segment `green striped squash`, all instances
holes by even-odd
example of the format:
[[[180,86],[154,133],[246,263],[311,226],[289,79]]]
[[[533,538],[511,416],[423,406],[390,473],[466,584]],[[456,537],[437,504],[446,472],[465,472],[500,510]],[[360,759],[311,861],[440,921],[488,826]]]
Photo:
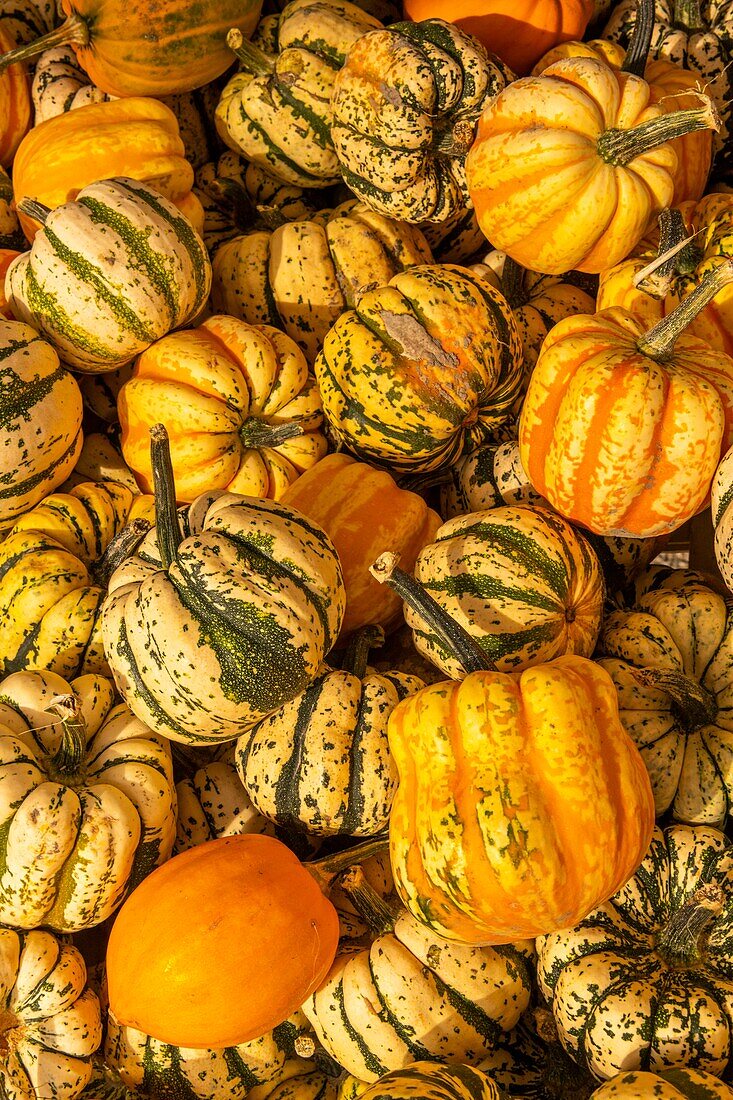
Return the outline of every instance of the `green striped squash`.
[[[139,181],[120,177],[83,187],[74,202],[66,203],[49,213],[33,209],[46,222],[35,238],[31,250],[13,261],[6,275],[6,293],[14,314],[36,327],[53,344],[62,360],[81,372],[107,372],[125,364],[166,333],[194,319],[208,298],[212,271],[205,246],[186,217],[164,197]]]
[[[319,1069],[308,1068],[313,1064],[300,1059],[296,1059],[287,1063],[275,1083],[256,1087],[248,1093],[247,1100],[338,1100],[338,1089],[336,1079]]]
[[[331,115],[330,100],[335,78],[351,45],[365,33],[382,27],[381,22],[346,0],[291,0],[281,14],[263,18],[252,42],[242,41],[236,50],[243,68],[225,86],[216,113],[217,130],[227,146],[287,183],[302,187],[324,187],[340,182],[339,163],[330,137]]]
[[[506,506],[453,518],[439,528],[434,541],[419,552],[414,576],[445,611],[475,639],[499,671],[518,671],[565,654],[592,655],[600,629],[605,592],[602,572],[595,552],[564,518],[546,509],[527,506]],[[412,629],[416,648],[452,679],[462,679],[466,671],[418,611],[406,606],[405,617]]]
[[[663,830],[656,828],[648,852],[634,876],[610,900],[575,927],[537,939],[539,987],[551,1007],[560,1038],[571,1056],[600,1079],[608,1079],[622,1071],[689,1068],[720,1076],[726,1071],[733,1048],[733,1007],[730,996],[730,979],[733,956],[733,864],[730,843],[723,833],[709,827],[676,825]]]
[[[388,1074],[376,1084],[359,1094],[363,1100],[508,1100],[508,1096],[491,1077],[481,1070],[463,1065],[441,1066],[429,1061],[419,1061],[404,1069],[400,1069]]]
[[[60,363],[56,350],[29,325],[0,319],[0,367],[3,382],[0,392],[0,533],[7,529],[64,481],[73,468],[82,447],[82,397],[75,379]]]
[[[256,809],[243,786],[235,765],[234,745],[229,745],[219,759],[211,761],[177,783],[177,831],[174,853],[181,852],[213,839],[250,832],[274,834],[273,824]]]
[[[400,273],[388,283],[358,295],[354,309],[344,312],[330,329],[314,365],[333,439],[365,460],[405,473],[443,469],[484,442],[511,417],[522,383],[522,356],[517,324],[502,294],[466,269],[449,265],[422,265]]]
[[[617,1075],[594,1091],[590,1100],[733,1100],[733,1089],[711,1074],[683,1067],[658,1073],[647,1071],[634,1071]]]
[[[41,925],[64,933],[96,926],[108,918],[148,873],[170,857],[175,835],[175,797],[170,746],[145,727],[124,704],[114,705],[114,685],[107,679],[89,674],[68,682],[51,672],[20,672],[0,681],[0,922],[29,930]]]
[[[19,45],[28,44],[52,30],[57,22],[57,4],[52,0],[0,0],[0,18],[10,35]]]
[[[19,221],[13,205],[13,188],[11,180],[4,168],[0,167],[0,249],[7,250],[23,251],[29,246],[20,227]]]
[[[450,217],[440,222],[421,222],[420,227],[430,247],[436,261],[443,263],[462,264],[473,260],[479,255],[484,254],[489,245],[479,226],[474,210],[470,208],[458,208]]]

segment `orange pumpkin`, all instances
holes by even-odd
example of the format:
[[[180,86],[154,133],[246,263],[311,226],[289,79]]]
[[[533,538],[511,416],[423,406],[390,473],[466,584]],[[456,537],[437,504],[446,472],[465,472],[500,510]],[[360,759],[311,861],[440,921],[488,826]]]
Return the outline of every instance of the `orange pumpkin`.
[[[14,64],[0,72],[0,165],[7,167],[11,164],[18,145],[31,126],[32,118],[32,105],[30,83],[25,66],[21,64]],[[0,53],[4,53],[14,48],[15,42],[4,21],[0,21]]]
[[[518,75],[526,75],[543,54],[557,44],[583,35],[595,8],[593,0],[520,0],[509,5],[503,0],[464,0],[458,5],[450,0],[404,0],[404,17],[417,21],[432,18],[440,18],[453,23],[465,32],[474,35],[487,49],[500,57]]]
[[[0,249],[0,316],[10,319],[14,319],[13,315],[8,304],[4,289],[6,272],[11,263],[20,253],[11,249]]]
[[[413,569],[419,551],[431,541],[443,521],[417,494],[399,488],[388,472],[378,470],[343,453],[327,455],[300,477],[284,494],[283,501],[319,524],[333,541],[342,565],[346,595],[346,609],[340,637],[344,637],[369,624],[377,624],[388,630],[399,625],[402,618],[402,601],[395,593],[377,583],[369,574],[368,568],[376,556],[386,548],[398,552],[405,568]]]

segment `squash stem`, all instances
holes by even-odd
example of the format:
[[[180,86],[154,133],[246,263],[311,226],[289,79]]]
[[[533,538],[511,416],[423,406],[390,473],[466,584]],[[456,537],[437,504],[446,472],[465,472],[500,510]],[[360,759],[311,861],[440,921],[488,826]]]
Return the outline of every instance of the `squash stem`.
[[[656,938],[655,947],[656,952],[666,964],[675,968],[685,968],[698,966],[704,954],[705,943],[711,926],[723,910],[725,898],[721,886],[711,883],[699,888],[674,914]]]
[[[456,623],[416,579],[397,567],[398,557],[393,553],[383,553],[370,567],[370,573],[380,583],[387,583],[428,626],[461,665],[467,674],[478,671],[496,671],[496,667],[478,642],[469,635],[460,624]]]
[[[689,33],[702,31],[706,29],[705,25],[701,12],[700,0],[675,0],[673,11],[673,22],[676,27],[684,30]]]
[[[705,129],[720,130],[720,119],[717,111],[709,96],[696,92],[703,105],[699,108],[678,111],[649,120],[629,129],[609,129],[603,132],[597,140],[596,147],[599,157],[609,164],[617,167],[624,166],[650,150],[686,134]]]
[[[95,584],[104,589],[108,588],[110,579],[117,568],[135,552],[140,543],[151,528],[151,524],[146,519],[138,518],[126,526],[112,539],[103,555],[90,569],[90,574]]]
[[[366,923],[371,933],[376,936],[391,932],[401,912],[400,908],[390,906],[373,888],[368,882],[360,866],[350,868],[340,879],[339,886],[348,896],[359,914]]]
[[[33,42],[19,46],[0,57],[0,72],[13,63],[24,62],[53,47],[66,44],[86,46],[90,43],[89,29],[86,22],[76,13],[71,13],[62,25],[37,39]]]
[[[239,430],[240,439],[246,448],[260,449],[265,448],[276,448],[288,440],[305,434],[305,430],[302,425],[295,423],[272,424],[255,417],[249,417],[243,423]]]
[[[641,77],[644,77],[655,21],[655,0],[637,0],[636,14],[634,26],[629,45],[622,67],[622,71]]]
[[[529,297],[525,289],[524,282],[526,270],[508,255],[504,261],[501,279],[501,292],[513,310],[527,304]]]
[[[244,37],[238,28],[231,28],[228,33],[226,39],[226,44],[237,57],[243,68],[255,76],[265,76],[270,75],[274,72],[275,66],[274,61],[262,50]]]
[[[690,273],[695,267],[698,250],[688,238],[687,228],[680,210],[676,208],[666,208],[660,212],[658,220],[660,238],[656,260],[639,272],[634,281],[634,285],[640,288],[650,296],[661,301],[669,292],[675,277],[681,273]]]
[[[476,132],[476,121],[474,117],[465,116],[457,119],[444,129],[436,129],[432,147],[435,154],[442,155],[452,158],[465,157],[473,144]]]
[[[17,204],[17,211],[38,222],[42,225],[46,224],[47,219],[51,213],[51,208],[34,199],[27,197],[23,197]]]
[[[708,303],[718,294],[721,289],[733,281],[733,260],[730,259],[708,273],[699,285],[669,314],[638,340],[637,347],[642,354],[658,361],[663,361],[672,355],[676,340]]]
[[[381,648],[385,642],[385,632],[379,625],[370,624],[355,632],[348,643],[341,666],[342,670],[350,673],[359,679],[363,679],[366,673],[371,648]]]
[[[72,694],[57,697],[48,709],[51,713],[55,714],[61,719],[62,731],[61,742],[51,761],[53,770],[60,775],[72,777],[77,774],[83,761],[87,743],[87,729],[78,698]]]
[[[174,561],[178,547],[182,540],[182,535],[176,507],[175,489],[168,434],[163,424],[156,424],[150,428],[150,445],[155,501],[157,542],[163,568],[167,570]]]
[[[378,834],[346,850],[302,864],[312,875],[323,892],[326,893],[336,878],[348,869],[372,856],[387,850],[389,846],[389,837],[387,829]]]
[[[714,695],[693,679],[684,674],[672,671],[651,669],[630,669],[632,675],[642,686],[660,689],[668,695],[672,701],[675,717],[688,733],[714,723],[718,714],[718,705]]]
[[[234,225],[238,230],[245,232],[253,228],[257,219],[257,213],[244,187],[237,180],[228,178],[216,178],[200,189],[214,204]]]

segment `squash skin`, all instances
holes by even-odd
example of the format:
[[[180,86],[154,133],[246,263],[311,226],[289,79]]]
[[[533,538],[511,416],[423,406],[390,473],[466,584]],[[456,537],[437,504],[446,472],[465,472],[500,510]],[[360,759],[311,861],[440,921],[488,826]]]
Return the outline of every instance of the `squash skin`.
[[[684,1067],[655,1073],[645,1071],[624,1073],[617,1075],[594,1091],[590,1100],[733,1100],[733,1089],[711,1074]]]
[[[0,249],[0,317],[10,320],[14,319],[13,317],[5,295],[4,287],[5,283],[5,276],[10,265],[21,253],[12,249]]]
[[[310,874],[286,847],[273,838],[252,834],[211,841],[176,856],[150,875],[131,896],[115,918],[106,955],[110,1008],[119,1022],[174,1045],[190,1047],[233,1046],[260,1036],[295,1011],[325,977],[338,944],[338,915]],[[180,929],[175,938],[160,938],[161,926]],[[242,996],[243,976],[247,977],[247,997]]]
[[[440,936],[466,944],[503,944],[569,926],[613,894],[633,873],[647,848],[654,823],[654,801],[642,758],[619,722],[616,692],[609,675],[585,657],[565,656],[519,673],[475,672],[460,682],[440,682],[399,703],[390,718],[388,738],[401,777],[390,820],[390,852],[396,887],[406,908]],[[485,845],[484,828],[503,842]]]
[[[360,1094],[361,1100],[509,1100],[507,1095],[485,1072],[465,1066],[445,1066],[424,1060],[389,1074]]]
[[[13,185],[6,171],[0,165],[0,249],[21,252],[27,248],[27,243],[19,224],[18,217],[13,204]]]
[[[32,106],[29,79],[25,65],[18,63],[8,67],[0,73],[0,166],[9,167],[22,140],[32,125]],[[4,19],[0,23],[0,54],[4,54],[14,48],[15,42]]]

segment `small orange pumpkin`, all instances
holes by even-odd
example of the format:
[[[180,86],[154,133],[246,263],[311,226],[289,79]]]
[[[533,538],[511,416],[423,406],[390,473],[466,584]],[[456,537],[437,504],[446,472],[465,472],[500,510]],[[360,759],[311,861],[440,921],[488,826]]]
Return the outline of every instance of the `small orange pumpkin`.
[[[32,105],[30,84],[25,65],[18,63],[0,71],[0,166],[9,167],[20,142],[31,126],[32,118]],[[0,54],[7,52],[15,46],[15,40],[8,30],[6,20],[1,20],[0,25]]]

